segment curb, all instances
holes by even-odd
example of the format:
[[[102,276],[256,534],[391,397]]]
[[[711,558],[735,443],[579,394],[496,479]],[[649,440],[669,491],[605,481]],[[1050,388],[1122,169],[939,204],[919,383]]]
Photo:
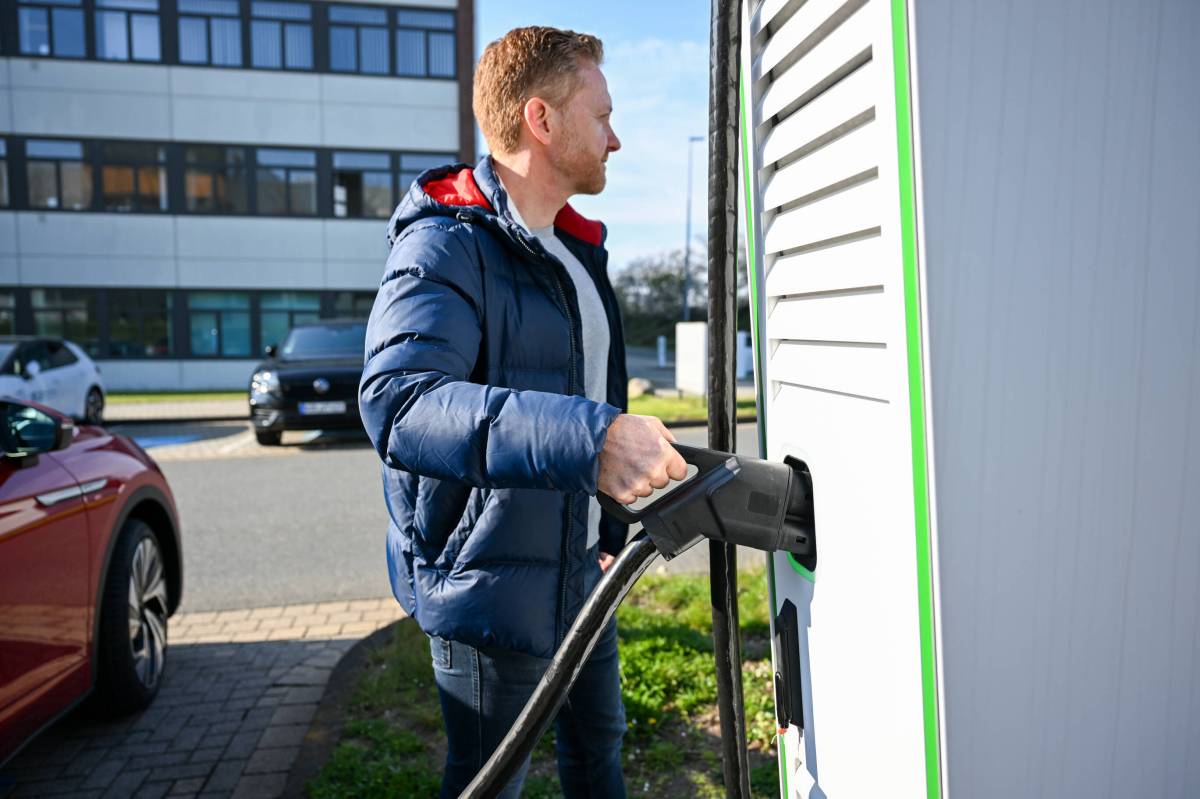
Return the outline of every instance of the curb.
[[[370,655],[389,642],[397,626],[403,623],[416,624],[412,617],[405,617],[383,627],[354,644],[342,657],[333,669],[317,709],[290,770],[281,799],[305,799],[307,783],[317,776],[340,741],[345,722],[346,707],[357,681]]]
[[[240,415],[238,416],[200,416],[178,417],[114,419],[105,419],[102,426],[106,429],[119,426],[139,426],[199,423],[218,422],[244,422],[249,424],[250,420],[249,415]]]

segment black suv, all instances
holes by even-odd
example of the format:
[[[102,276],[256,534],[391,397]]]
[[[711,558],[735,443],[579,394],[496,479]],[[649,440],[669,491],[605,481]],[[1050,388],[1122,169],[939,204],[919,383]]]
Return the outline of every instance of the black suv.
[[[366,321],[362,320],[320,320],[299,325],[291,329],[281,344],[266,347],[266,359],[256,367],[249,388],[250,422],[261,445],[280,445],[283,430],[319,430],[342,428],[361,428],[357,399],[358,386],[363,368]]]

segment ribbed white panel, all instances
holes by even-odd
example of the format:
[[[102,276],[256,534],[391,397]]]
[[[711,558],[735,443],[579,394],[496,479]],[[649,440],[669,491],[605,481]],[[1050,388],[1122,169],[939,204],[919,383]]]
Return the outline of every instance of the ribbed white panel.
[[[770,339],[826,340],[844,342],[884,342],[888,339],[885,297],[881,290],[873,293],[779,299],[767,318],[767,332]],[[772,359],[772,379],[793,379],[793,375]]]
[[[874,92],[878,79],[872,62],[862,66],[782,121],[773,126],[763,138],[762,151],[762,162],[765,167],[802,154],[832,136],[836,136],[842,128],[850,127],[852,120],[874,116]]]
[[[865,238],[848,242],[842,242],[825,247],[778,258],[765,282],[766,297],[777,297],[781,295],[826,292],[847,288],[881,285],[885,282],[880,235],[874,233]]]
[[[802,736],[794,726],[780,740],[785,753],[787,799],[829,797],[926,796],[913,517],[912,466],[899,215],[891,5],[883,0],[763,0],[750,18],[746,56],[756,248],[764,278],[758,289],[763,316],[766,455],[774,460],[793,454],[812,468],[817,521],[818,556],[814,583],[783,556],[773,559],[777,609],[790,600],[801,611],[807,636],[800,649],[811,699]]]
[[[847,14],[842,9],[852,9],[862,5],[864,0],[808,0],[785,22],[772,35],[758,56],[756,67],[758,74],[764,75],[784,62],[791,62],[803,56],[828,33],[828,29],[838,22],[837,14]]]
[[[806,387],[882,401],[891,401],[887,368],[888,354],[884,346],[848,346],[827,342],[786,341],[781,343],[772,357],[772,363],[778,371],[794,376]]]
[[[777,215],[770,223],[764,235],[766,253],[770,255],[874,228],[879,224],[878,190],[877,181],[871,181],[845,190],[818,201]]]
[[[798,61],[773,80],[763,94],[761,106],[761,119],[768,119],[796,104],[811,99],[863,60],[863,53],[870,51],[871,18],[860,10],[850,17]]]
[[[877,124],[869,123],[837,139],[823,148],[781,169],[768,179],[763,190],[762,208],[768,211],[796,202],[803,203],[844,184],[848,181],[863,182],[863,176],[876,173],[878,158]]]

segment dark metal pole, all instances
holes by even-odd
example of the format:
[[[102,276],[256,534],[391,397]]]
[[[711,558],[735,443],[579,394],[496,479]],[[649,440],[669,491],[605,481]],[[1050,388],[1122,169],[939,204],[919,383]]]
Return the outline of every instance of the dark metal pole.
[[[721,451],[734,452],[736,443],[736,385],[735,381],[737,202],[736,171],[739,44],[741,22],[739,0],[712,0],[710,37],[708,274],[709,280],[709,398],[708,407],[709,447]],[[714,642],[726,797],[750,797],[750,788],[738,623],[736,546],[710,540],[710,576]]]
[[[686,184],[685,246],[683,254],[682,299],[682,322],[690,321],[690,246],[692,238],[691,229],[692,215],[691,211],[692,203],[693,153],[692,144],[704,140],[703,136],[689,136],[687,148],[688,152],[688,162]]]

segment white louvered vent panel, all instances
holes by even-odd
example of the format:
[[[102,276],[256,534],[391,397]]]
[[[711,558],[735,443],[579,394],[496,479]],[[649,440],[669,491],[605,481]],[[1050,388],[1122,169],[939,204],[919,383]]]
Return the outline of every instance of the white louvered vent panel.
[[[755,68],[756,75],[766,75],[769,71],[785,68],[801,58],[859,7],[863,5],[866,0],[808,0],[789,18],[777,28],[759,54]]]
[[[765,293],[767,297],[777,297],[782,295],[827,292],[848,288],[884,284],[881,238],[877,230],[864,238],[840,242],[821,248],[780,257],[775,262],[765,281]]]
[[[822,148],[774,173],[766,182],[762,192],[762,208],[767,211],[796,204],[806,204],[837,189],[864,182],[877,174],[877,124],[870,123],[852,131]]]
[[[824,342],[785,341],[780,343],[772,358],[772,366],[778,375],[786,376],[794,381],[801,380],[804,386],[885,401],[889,401],[887,383],[887,349],[881,345],[870,346],[840,345]]]
[[[860,8],[803,57],[777,77],[773,77],[762,97],[759,119],[766,120],[800,106],[812,99],[870,58],[870,42],[871,20]]]
[[[764,0],[753,13],[751,20],[751,27],[752,35],[756,37],[766,28],[770,27],[776,29],[798,8],[803,5],[804,0]]]
[[[878,227],[880,216],[877,181],[871,181],[842,191],[807,205],[777,214],[770,222],[764,234],[764,252],[769,255],[813,245],[833,239],[861,233]]]
[[[768,349],[767,373],[777,395],[782,386],[878,402],[890,402],[887,295],[881,241],[882,190],[879,181],[880,150],[886,137],[874,117],[881,84],[872,44],[882,0],[807,0],[797,3],[764,1],[752,21],[757,51],[752,56],[752,76],[760,90],[754,105],[760,171],[758,175],[768,309],[765,327]]]
[[[776,301],[767,318],[767,336],[772,341],[784,339],[792,340],[849,342],[875,344],[885,342],[887,314],[883,291],[877,289],[863,292],[826,296],[783,298]]]
[[[763,167],[769,167],[782,161],[794,159],[839,136],[874,117],[875,68],[873,62],[868,62],[783,120],[775,124],[764,137],[761,151]]]

